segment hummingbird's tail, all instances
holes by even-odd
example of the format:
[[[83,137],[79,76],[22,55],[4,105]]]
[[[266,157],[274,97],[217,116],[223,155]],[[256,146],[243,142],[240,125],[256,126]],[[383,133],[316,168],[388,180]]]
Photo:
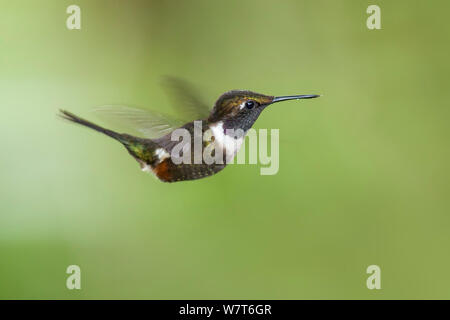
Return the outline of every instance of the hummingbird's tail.
[[[60,110],[59,116],[64,119],[85,126],[102,133],[122,142],[122,135],[116,132],[102,127],[84,119],[79,117],[72,113],[68,111],[64,110]]]
[[[114,131],[104,128],[89,121],[79,117],[72,113],[68,111],[64,110],[60,110],[59,116],[66,120],[85,126],[94,130],[100,132],[117,140],[122,143],[131,155],[140,163],[141,167],[144,167],[148,164],[153,164],[155,160],[153,152],[158,146],[152,140],[146,139],[142,139],[131,135],[118,133]]]

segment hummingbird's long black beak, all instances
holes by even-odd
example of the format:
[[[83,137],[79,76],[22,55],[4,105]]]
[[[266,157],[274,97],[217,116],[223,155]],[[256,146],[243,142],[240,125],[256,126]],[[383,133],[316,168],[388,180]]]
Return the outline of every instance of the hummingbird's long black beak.
[[[291,100],[306,99],[310,99],[320,97],[320,95],[294,95],[292,96],[285,96],[275,97],[272,102],[273,103],[283,101]]]

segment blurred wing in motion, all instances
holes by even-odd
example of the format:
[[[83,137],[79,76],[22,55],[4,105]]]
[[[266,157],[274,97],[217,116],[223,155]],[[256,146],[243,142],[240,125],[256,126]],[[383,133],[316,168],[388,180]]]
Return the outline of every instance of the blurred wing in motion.
[[[101,118],[128,131],[132,130],[136,133],[142,135],[147,138],[153,139],[161,137],[188,122],[207,118],[210,112],[208,105],[202,101],[193,86],[183,80],[173,77],[165,77],[163,80],[163,85],[168,91],[169,96],[172,100],[176,113],[176,117],[142,108],[119,105],[107,105],[94,108],[94,112]]]
[[[178,78],[167,76],[163,78],[163,87],[167,89],[168,96],[172,99],[175,110],[181,119],[185,119],[188,122],[207,118],[210,112],[210,108],[200,97],[200,96],[193,86],[188,82]]]
[[[93,111],[101,118],[116,125],[119,125],[125,129],[133,130],[147,138],[154,139],[169,133],[175,129],[183,125],[183,121],[170,116],[155,112],[150,110],[118,105],[107,105],[96,107]]]

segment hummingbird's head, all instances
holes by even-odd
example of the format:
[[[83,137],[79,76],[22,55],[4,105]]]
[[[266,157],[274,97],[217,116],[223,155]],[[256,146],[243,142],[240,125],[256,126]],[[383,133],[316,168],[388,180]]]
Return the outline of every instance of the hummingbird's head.
[[[261,112],[269,105],[277,102],[298,99],[307,99],[319,97],[319,95],[306,95],[284,96],[279,97],[269,96],[249,91],[239,90],[233,90],[222,94],[216,102],[212,110],[208,119],[209,123],[223,122],[225,128],[231,128],[235,129],[239,128],[245,131],[251,128]]]

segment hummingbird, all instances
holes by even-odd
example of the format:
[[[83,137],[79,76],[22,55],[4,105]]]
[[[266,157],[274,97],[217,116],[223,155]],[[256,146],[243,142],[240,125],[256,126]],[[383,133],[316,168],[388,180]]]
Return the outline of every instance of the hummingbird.
[[[59,114],[62,118],[102,133],[120,142],[134,159],[139,163],[142,171],[151,172],[160,180],[164,182],[174,182],[199,179],[213,175],[225,168],[226,164],[236,155],[247,132],[253,125],[263,110],[270,105],[284,101],[316,98],[321,95],[309,94],[282,96],[270,96],[246,90],[233,90],[223,93],[217,100],[211,110],[195,96],[188,93],[188,89],[179,85],[183,99],[190,106],[182,111],[197,120],[178,125],[182,122],[171,121],[170,117],[147,110],[117,106],[111,106],[101,109],[101,112],[120,120],[126,120],[134,123],[135,128],[146,136],[144,137],[113,131],[93,123],[65,110],[60,110]],[[178,130],[182,130],[194,137],[180,154],[185,155],[190,155],[189,159],[196,158],[195,152],[199,150],[193,143],[198,135],[201,142],[200,153],[208,147],[213,156],[219,154],[218,158],[224,160],[211,163],[202,158],[196,163],[175,161],[173,153],[180,140],[173,139],[173,133]],[[230,135],[229,131],[242,133]]]

